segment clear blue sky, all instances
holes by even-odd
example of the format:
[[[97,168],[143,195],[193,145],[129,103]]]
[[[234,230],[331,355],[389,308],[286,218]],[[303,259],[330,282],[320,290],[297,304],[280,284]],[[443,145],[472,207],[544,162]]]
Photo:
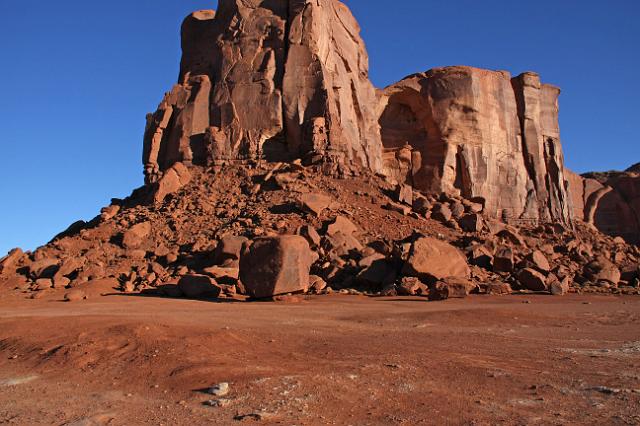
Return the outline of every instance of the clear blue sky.
[[[0,170],[0,254],[17,245],[32,250],[78,219],[91,219],[114,197],[123,197],[142,184],[141,146],[146,113],[152,111],[177,78],[180,53],[179,29],[182,18],[192,10],[216,7],[216,0],[120,0],[102,1],[70,0],[0,0],[0,80],[3,84],[0,103],[0,140],[2,163]],[[515,74],[529,69],[539,72],[545,81],[562,87],[561,124],[567,166],[577,171],[624,168],[640,160],[638,125],[640,114],[640,0],[539,0],[533,3],[509,0],[345,0],[361,23],[371,59],[371,78],[377,86],[385,86],[409,74],[439,66],[460,64],[508,70]]]

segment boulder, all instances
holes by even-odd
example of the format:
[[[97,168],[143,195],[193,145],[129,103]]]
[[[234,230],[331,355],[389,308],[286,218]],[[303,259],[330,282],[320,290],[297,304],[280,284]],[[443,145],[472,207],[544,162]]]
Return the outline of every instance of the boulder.
[[[332,236],[336,235],[337,233],[341,233],[345,235],[352,235],[360,230],[359,228],[348,219],[343,216],[337,216],[332,224],[329,225],[327,229],[327,235]]]
[[[486,294],[491,295],[507,295],[512,293],[512,289],[510,283],[505,283],[500,282],[496,283],[490,283],[486,285]]]
[[[46,278],[53,278],[59,268],[59,260],[55,258],[43,258],[45,259],[37,260],[30,264],[29,268],[30,274],[33,279]]]
[[[506,273],[513,272],[514,268],[514,257],[513,248],[506,246],[500,246],[496,251],[495,255],[493,259],[493,271]]]
[[[381,288],[394,282],[396,278],[396,269],[393,264],[385,259],[378,259],[372,261],[370,265],[364,268],[356,277],[357,281],[363,285],[377,288]]]
[[[403,277],[400,283],[396,286],[398,295],[407,296],[428,296],[429,292],[429,287],[418,278],[414,277]]]
[[[437,281],[430,286],[429,291],[429,299],[434,301],[441,300],[445,300],[451,298],[466,298],[476,286],[469,280],[457,277],[450,277],[441,281]]]
[[[224,282],[237,281],[239,278],[239,269],[235,267],[212,266],[204,269],[203,272],[213,278],[217,281]]]
[[[458,221],[459,226],[466,232],[470,232],[474,233],[481,232],[484,226],[484,222],[482,216],[476,213],[473,213],[462,216]]]
[[[75,302],[83,300],[87,297],[86,296],[84,292],[80,290],[72,290],[70,291],[64,295],[64,301],[69,302]]]
[[[431,218],[440,222],[445,223],[449,222],[452,218],[452,212],[450,208],[446,204],[438,203],[434,205],[432,212]]]
[[[258,238],[253,243],[243,254],[240,260],[240,279],[250,297],[261,299],[289,293],[297,293],[306,292],[309,286],[309,272],[313,258],[309,245],[305,239],[299,236],[286,235],[281,236]]]
[[[145,240],[151,232],[152,228],[152,223],[148,221],[146,222],[139,223],[131,227],[131,228],[124,232],[122,239],[122,244],[124,248],[129,249],[136,249],[142,245]]]
[[[556,280],[552,281],[549,285],[549,290],[551,294],[555,296],[559,296],[566,295],[570,290],[570,281],[568,277],[562,280]]]
[[[239,236],[226,236],[219,241],[214,254],[216,264],[220,265],[224,264],[229,267],[237,267],[244,245],[249,242],[248,238]]]
[[[221,289],[213,278],[205,275],[186,275],[181,278],[178,283],[178,287],[184,296],[191,298],[200,298],[204,297],[211,298],[216,298],[220,295]]]
[[[41,291],[48,290],[52,288],[53,288],[53,281],[49,278],[40,278],[35,281],[35,288],[37,291]]]
[[[546,257],[541,251],[536,250],[529,254],[526,258],[526,262],[528,262],[532,267],[540,272],[545,274],[550,272],[551,268],[550,264]]]
[[[473,265],[489,270],[491,269],[494,258],[489,249],[483,246],[478,246],[471,249],[470,262]]]
[[[465,257],[457,248],[445,242],[429,237],[424,236],[418,238],[413,242],[409,256],[403,268],[403,274],[408,276],[427,277],[437,279],[442,279],[448,277],[461,277],[468,278],[470,275],[470,270]]]
[[[154,197],[154,203],[162,203],[167,196],[176,192],[190,182],[192,178],[191,173],[187,167],[182,162],[174,163],[168,170],[166,170],[155,186]]]
[[[15,268],[18,262],[24,255],[23,251],[19,248],[15,248],[10,251],[7,255],[0,259],[0,276],[4,275],[8,275],[12,272],[15,272]]]
[[[352,252],[359,252],[363,250],[363,247],[359,240],[352,235],[339,232],[337,232],[332,235],[327,236],[323,238],[322,246],[328,251],[333,253],[338,256],[344,256],[348,255]]]
[[[403,184],[398,186],[396,189],[396,196],[399,203],[408,205],[409,206],[413,206],[413,188],[409,185]]]
[[[426,215],[430,210],[432,206],[432,205],[428,198],[427,198],[423,196],[416,196],[418,197],[414,197],[412,209],[417,213],[421,215]]]
[[[310,275],[309,280],[309,292],[315,294],[321,294],[327,287],[327,283],[321,277],[314,275]]]
[[[326,209],[330,206],[332,201],[331,198],[325,195],[314,193],[308,193],[300,195],[298,203],[300,208],[304,211],[312,214],[317,217],[319,217],[325,209]]]
[[[541,273],[533,269],[529,268],[525,268],[517,274],[517,279],[520,285],[524,288],[528,290],[535,291],[547,291],[546,277]]]
[[[507,242],[516,246],[524,246],[526,245],[524,240],[516,230],[510,227],[500,230],[496,235],[501,238]]]
[[[617,286],[621,278],[621,273],[618,267],[604,257],[599,257],[598,259],[589,263],[584,267],[583,274],[591,281],[595,283],[598,282],[606,282],[613,286]]]
[[[312,248],[319,246],[321,242],[321,238],[320,236],[314,227],[309,225],[305,225],[299,229],[298,234],[306,239]]]

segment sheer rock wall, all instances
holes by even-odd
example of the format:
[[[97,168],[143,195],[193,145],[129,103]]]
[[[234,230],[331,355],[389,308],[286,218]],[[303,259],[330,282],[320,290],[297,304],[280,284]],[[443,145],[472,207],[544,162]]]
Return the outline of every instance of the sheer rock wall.
[[[368,78],[368,58],[358,24],[346,6],[337,0],[220,0],[218,11],[198,11],[186,18],[182,27],[182,60],[178,84],[167,94],[154,114],[149,115],[145,134],[143,159],[147,183],[156,182],[164,171],[177,162],[204,164],[226,160],[263,159],[275,161],[287,161],[297,158],[309,158],[334,164],[341,169],[365,167],[377,172],[382,170],[380,135],[376,114],[376,92]]]
[[[464,198],[484,200],[486,214],[509,221],[559,221],[569,224],[572,214],[567,192],[558,121],[558,88],[540,83],[538,74],[526,73],[512,79],[509,73],[502,71],[491,71],[468,67],[457,66],[436,69],[410,76],[380,92],[380,119],[385,165],[390,177],[400,182],[410,182],[417,189],[429,192],[460,193]]]

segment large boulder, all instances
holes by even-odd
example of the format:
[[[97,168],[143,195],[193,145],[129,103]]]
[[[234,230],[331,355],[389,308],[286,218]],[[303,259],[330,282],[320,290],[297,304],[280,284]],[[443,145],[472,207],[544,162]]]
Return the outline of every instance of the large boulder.
[[[535,291],[546,291],[547,289],[546,277],[541,273],[534,269],[529,268],[525,268],[518,273],[517,278],[518,281],[522,287],[528,290]]]
[[[124,248],[129,249],[135,249],[141,246],[144,242],[151,232],[152,228],[151,222],[146,222],[138,223],[123,233],[122,240],[122,244]]]
[[[600,257],[584,266],[583,275],[593,282],[605,282],[611,285],[617,286],[621,278],[621,273],[619,268],[609,260],[603,257]]]
[[[240,279],[248,294],[254,298],[266,298],[281,294],[306,292],[309,286],[309,272],[313,257],[308,243],[304,238],[299,236],[288,235],[281,236],[257,238],[243,254],[240,260]]]
[[[465,257],[460,250],[445,242],[429,237],[424,236],[418,238],[413,242],[408,259],[403,268],[403,274],[410,276],[423,277],[442,279],[449,277],[459,277],[468,278],[470,275],[470,270]]]
[[[161,203],[168,195],[176,192],[191,181],[192,176],[187,167],[181,162],[176,163],[164,173],[157,183],[154,194],[154,202]]]
[[[4,275],[10,275],[11,272],[15,272],[15,268],[18,262],[24,255],[23,251],[19,247],[11,250],[8,254],[0,259],[0,277]]]

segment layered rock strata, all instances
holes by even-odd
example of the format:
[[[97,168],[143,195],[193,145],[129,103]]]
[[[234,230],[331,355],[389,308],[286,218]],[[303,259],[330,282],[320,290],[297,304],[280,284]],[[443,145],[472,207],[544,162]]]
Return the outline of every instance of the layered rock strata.
[[[368,58],[358,24],[346,6],[336,0],[292,0],[275,2],[267,0],[220,0],[218,11],[199,11],[187,17],[182,26],[182,58],[179,82],[165,97],[156,112],[148,116],[143,158],[147,183],[156,182],[164,171],[177,162],[200,164],[239,159],[262,159],[283,161],[305,157],[326,160],[347,168],[351,166],[380,171],[382,166],[380,136],[375,114],[376,93],[368,78]]]
[[[566,189],[563,157],[558,126],[558,98],[560,91],[556,87],[540,83],[539,75],[527,72],[515,78],[505,71],[491,71],[458,66],[434,69],[429,72],[412,75],[380,92],[380,119],[385,167],[390,177],[400,182],[410,182],[416,189],[433,193],[458,193],[468,199],[477,199],[483,201],[486,215],[515,222],[542,221],[570,222],[572,213]]]

